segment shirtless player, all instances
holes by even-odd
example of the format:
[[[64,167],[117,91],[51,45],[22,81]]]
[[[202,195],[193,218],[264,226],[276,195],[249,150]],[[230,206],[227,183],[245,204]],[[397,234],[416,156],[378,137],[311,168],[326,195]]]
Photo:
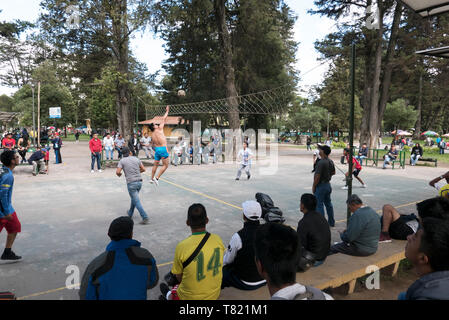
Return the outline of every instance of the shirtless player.
[[[154,159],[155,159],[152,170],[152,177],[150,182],[158,186],[158,181],[161,175],[165,172],[168,167],[169,163],[169,154],[167,148],[167,143],[166,138],[163,131],[164,125],[169,112],[169,106],[166,107],[166,112],[160,124],[154,124],[152,123],[148,126],[152,133],[152,141],[155,147],[155,154]],[[162,159],[163,166],[159,172],[159,173],[155,179],[155,175],[161,159]]]

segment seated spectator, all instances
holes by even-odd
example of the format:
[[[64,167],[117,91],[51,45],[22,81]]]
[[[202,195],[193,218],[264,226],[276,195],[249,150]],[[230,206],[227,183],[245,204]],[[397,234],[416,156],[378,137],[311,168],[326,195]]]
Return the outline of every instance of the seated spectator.
[[[381,223],[381,235],[380,233],[379,243],[391,242],[392,238],[399,240],[406,240],[409,235],[416,233],[419,227],[419,223],[418,218],[415,214],[407,215],[402,215],[391,205],[388,204],[383,206],[382,212]]]
[[[402,300],[449,300],[449,221],[432,217],[426,217],[422,219],[422,227],[415,234],[408,236],[405,251],[405,256],[413,265],[419,277],[419,279],[410,286],[406,292],[402,292],[397,299]],[[447,211],[438,213],[439,216],[447,215]]]
[[[16,143],[15,139],[12,138],[12,133],[7,133],[6,137],[2,140],[2,146],[4,149],[11,150],[15,148]]]
[[[46,173],[45,167],[46,153],[45,149],[41,149],[40,147],[37,147],[35,152],[29,157],[28,162],[31,165],[33,165],[33,174],[35,177],[38,173],[42,174]]]
[[[140,247],[142,245],[137,241],[132,239],[133,233],[133,220],[128,217],[120,217],[113,220],[109,228],[108,235],[111,241],[106,248],[106,251],[93,260],[88,266],[82,278],[79,294],[81,300],[147,300],[147,290],[152,288],[159,282],[159,275],[155,259],[149,251]]]
[[[439,182],[444,179],[445,179],[448,184],[449,184],[449,171],[444,174],[436,178],[429,182],[429,184],[430,186],[435,187],[435,184]]]
[[[267,286],[272,300],[334,300],[331,296],[318,289],[311,287],[302,285],[296,282],[296,271],[300,255],[300,242],[298,234],[291,228],[282,224],[272,223],[267,223],[262,225],[256,230],[255,239],[255,257],[257,269],[260,274],[267,282]]]
[[[369,149],[367,148],[367,144],[365,143],[363,143],[361,148],[359,148],[359,151],[357,156],[356,157],[357,160],[359,161],[360,165],[363,165],[363,159],[369,158],[368,157],[368,153]]]
[[[232,236],[228,247],[224,255],[223,262],[223,275],[222,288],[231,286],[243,290],[254,290],[266,284],[266,282],[259,274],[256,267],[254,259],[254,237],[256,230],[260,224],[259,220],[262,214],[262,210],[260,204],[256,201],[247,201],[242,204],[243,210],[243,218],[244,224],[243,228]]]
[[[398,155],[398,151],[395,145],[391,145],[391,149],[390,150],[385,156],[384,160],[383,169],[386,169],[386,166],[392,161],[396,160]]]
[[[420,158],[423,156],[423,150],[419,143],[416,143],[414,147],[412,148],[411,153],[410,159],[412,167],[413,166],[415,166],[419,159]]]
[[[347,201],[347,204],[351,212],[353,213],[349,219],[347,230],[340,232],[340,237],[343,242],[333,245],[330,249],[330,254],[342,253],[354,256],[368,256],[373,254],[377,251],[378,245],[379,235],[381,231],[381,226],[378,214],[370,207],[364,205],[362,201],[357,195],[352,194]]]
[[[197,203],[189,206],[186,224],[191,228],[192,235],[177,244],[175,251],[175,255],[171,273],[175,276],[179,283],[170,290],[166,284],[162,283],[160,287],[162,294],[168,300],[214,300],[218,299],[221,289],[224,246],[221,239],[218,235],[206,232],[206,224],[209,222],[205,207],[201,204]],[[206,241],[202,247],[199,246],[204,238]],[[195,255],[196,248],[200,248],[199,252]]]
[[[191,165],[192,163],[193,165],[193,144],[191,141],[189,144],[188,152]]]
[[[329,225],[326,219],[321,214],[316,211],[317,201],[316,197],[311,194],[302,194],[300,202],[300,210],[305,216],[298,222],[297,231],[301,241],[301,256],[298,271],[304,271],[307,269],[303,265],[310,261],[311,266],[316,267],[322,264],[326,258],[330,248],[331,238],[331,234]]]

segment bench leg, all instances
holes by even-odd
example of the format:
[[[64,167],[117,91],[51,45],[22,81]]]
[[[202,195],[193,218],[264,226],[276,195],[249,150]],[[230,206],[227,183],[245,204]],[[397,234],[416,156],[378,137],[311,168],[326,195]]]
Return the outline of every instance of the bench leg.
[[[353,293],[355,289],[357,279],[355,279],[351,281],[348,284],[348,289],[347,293],[348,295]]]
[[[400,262],[399,260],[398,262],[397,262],[382,269],[381,272],[382,274],[393,277],[397,274]]]

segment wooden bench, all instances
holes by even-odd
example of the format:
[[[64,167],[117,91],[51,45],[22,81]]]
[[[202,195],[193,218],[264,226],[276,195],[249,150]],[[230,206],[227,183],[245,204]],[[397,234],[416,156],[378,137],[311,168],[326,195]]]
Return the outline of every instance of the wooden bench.
[[[435,163],[435,167],[437,167],[437,159],[431,158],[420,158],[419,157],[418,162],[420,161],[425,162],[430,162]]]
[[[394,240],[390,243],[379,243],[378,251],[373,255],[366,257],[355,257],[342,254],[335,254],[327,257],[323,265],[309,270],[303,273],[297,273],[296,280],[300,284],[312,286],[322,290],[329,288],[338,288],[346,284],[348,294],[353,293],[357,279],[364,276],[369,275],[366,271],[368,266],[375,265],[383,272],[387,272],[392,276],[396,276],[400,261],[405,258],[405,249],[406,241]],[[269,289],[265,286],[256,290],[250,291],[241,290],[231,287],[226,288],[221,290],[219,300],[270,300]]]

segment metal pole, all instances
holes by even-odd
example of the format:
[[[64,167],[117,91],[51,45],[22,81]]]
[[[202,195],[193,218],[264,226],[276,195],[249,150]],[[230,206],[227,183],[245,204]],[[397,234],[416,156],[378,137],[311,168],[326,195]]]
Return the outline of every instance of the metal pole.
[[[138,118],[139,108],[138,99],[136,99],[137,106],[136,117],[136,134],[138,131]]]
[[[37,118],[37,132],[38,142],[37,142],[40,147],[40,82],[38,82],[38,88],[37,105],[38,109]]]
[[[328,119],[327,124],[327,135],[329,138],[329,126],[330,116],[330,112],[328,112],[328,117],[327,121]]]
[[[35,116],[35,110],[34,93],[34,84],[32,84],[32,101],[33,111],[32,115],[33,121],[33,145],[36,146],[36,133]]]
[[[351,49],[351,102],[350,106],[349,129],[349,148],[350,150],[348,167],[349,165],[348,186],[348,200],[352,193],[352,183],[353,177],[352,179],[353,165],[353,153],[354,145],[353,147],[354,125],[354,120],[355,98],[355,74],[356,54],[356,50],[355,43],[353,43]],[[349,208],[347,210],[347,224],[349,223],[349,219],[351,215]]]

